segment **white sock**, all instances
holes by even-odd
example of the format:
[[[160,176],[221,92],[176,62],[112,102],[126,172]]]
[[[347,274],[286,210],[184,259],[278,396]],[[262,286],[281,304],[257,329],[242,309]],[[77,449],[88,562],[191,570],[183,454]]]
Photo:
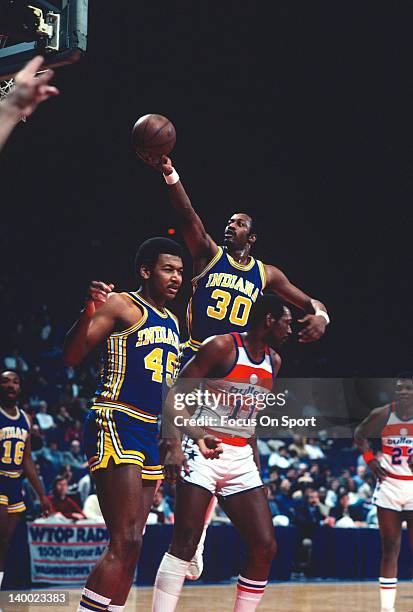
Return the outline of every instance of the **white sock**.
[[[166,552],[160,564],[156,577],[152,606],[152,612],[174,612],[178,602],[185,578],[186,572],[190,562],[182,560]]]
[[[389,578],[379,577],[380,590],[381,612],[394,612],[395,606],[396,593],[397,585],[397,578]]]
[[[258,581],[249,579],[239,575],[237,586],[237,593],[234,608],[234,612],[254,612],[262,598],[267,581]]]
[[[107,610],[111,600],[110,599],[96,593],[85,587],[82,592],[81,600],[78,608],[76,612],[101,612]]]
[[[2,584],[2,583],[4,576],[4,571],[0,571],[0,589]]]
[[[123,612],[125,607],[125,604],[121,606],[112,604],[110,604],[108,608],[108,612]]]

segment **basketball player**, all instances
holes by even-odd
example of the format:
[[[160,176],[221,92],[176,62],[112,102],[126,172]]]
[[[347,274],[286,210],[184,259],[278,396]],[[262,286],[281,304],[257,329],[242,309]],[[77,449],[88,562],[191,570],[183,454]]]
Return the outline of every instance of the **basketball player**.
[[[179,334],[177,319],[164,305],[173,300],[182,283],[182,258],[181,247],[173,241],[163,238],[152,238],[141,245],[136,255],[135,266],[141,285],[139,292],[115,293],[113,284],[93,281],[89,289],[89,296],[78,320],[67,335],[64,348],[64,360],[67,365],[76,365],[96,346],[102,343],[102,369],[94,403],[87,417],[85,427],[85,448],[90,468],[95,480],[99,502],[109,533],[109,546],[91,573],[84,588],[78,611],[119,612],[123,610],[133,579],[142,544],[142,533],[152,503],[157,482],[162,478],[157,439],[157,421],[162,402],[162,385],[171,383],[178,354]]]
[[[324,305],[317,300],[311,298],[291,283],[280,269],[253,259],[251,251],[257,239],[253,220],[249,214],[236,213],[231,216],[225,228],[223,246],[218,246],[207,232],[202,221],[194,209],[180,179],[169,158],[163,155],[160,163],[149,155],[139,155],[142,159],[157,170],[162,171],[167,184],[170,201],[178,219],[183,237],[193,259],[194,278],[192,279],[193,295],[188,305],[187,316],[189,339],[184,345],[180,360],[181,368],[191,359],[205,339],[213,335],[237,331],[241,332],[247,328],[250,308],[265,288],[269,288],[284,300],[303,310],[307,314],[299,321],[305,326],[299,333],[299,341],[304,343],[317,340],[324,334],[329,318]],[[202,552],[208,524],[216,503],[213,498],[205,516],[205,530],[195,557],[188,571],[188,579],[196,580],[201,575],[203,566]],[[165,458],[165,465],[172,459],[168,451]],[[173,443],[169,442],[169,452],[174,453]]]
[[[44,517],[50,513],[50,503],[38,478],[31,454],[30,434],[31,430],[31,422],[29,416],[17,406],[17,402],[21,387],[20,377],[14,372],[4,371],[0,376],[0,517],[0,588],[4,575],[6,554],[9,544],[22,514],[26,509],[22,495],[22,481],[23,475],[27,478],[39,497]]]
[[[5,98],[0,105],[0,150],[2,149],[10,134],[16,125],[20,122],[22,118],[31,115],[40,103],[59,93],[57,88],[48,84],[54,74],[52,70],[48,70],[42,74],[36,77],[36,73],[42,69],[44,59],[40,56],[36,56],[16,75],[14,86],[9,94]]]
[[[281,365],[281,358],[274,349],[279,349],[291,333],[291,313],[276,296],[269,294],[258,298],[251,311],[249,331],[241,334],[236,332],[208,339],[198,350],[195,356],[179,374],[177,387],[173,389],[174,398],[186,380],[191,391],[194,379],[208,378],[207,388],[215,397],[219,397],[219,404],[215,409],[204,402],[193,415],[207,423],[207,428],[185,425],[189,412],[178,405],[173,410],[174,401],[168,402],[166,417],[177,426],[182,425],[185,431],[195,439],[205,437],[205,430],[219,441],[223,451],[218,458],[210,459],[203,440],[198,440],[198,445],[187,438],[184,443],[189,470],[178,483],[173,537],[169,552],[164,555],[156,577],[152,612],[171,612],[175,610],[186,574],[204,527],[203,518],[212,497],[218,495],[222,506],[234,525],[246,540],[248,552],[246,565],[238,579],[237,593],[234,612],[247,612],[255,610],[263,595],[276,546],[272,521],[254,452],[254,420],[260,407],[257,400],[265,401],[265,397],[273,388],[274,379]],[[243,395],[243,403],[225,400],[231,394]],[[236,425],[231,425],[231,419],[236,419]]]
[[[377,479],[373,500],[377,508],[382,547],[382,552],[379,582],[380,586],[381,612],[394,612],[397,586],[397,566],[400,549],[402,521],[407,520],[410,544],[413,552],[413,480],[412,465],[413,441],[413,373],[404,373],[397,379],[395,387],[395,400],[390,404],[374,409],[355,431],[355,440],[366,462]],[[371,449],[368,438],[382,438],[382,457],[379,462]]]

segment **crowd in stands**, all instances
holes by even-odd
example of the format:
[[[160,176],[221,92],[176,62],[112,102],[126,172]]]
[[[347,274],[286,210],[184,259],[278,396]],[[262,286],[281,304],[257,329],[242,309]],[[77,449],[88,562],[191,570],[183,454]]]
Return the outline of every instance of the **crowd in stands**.
[[[101,513],[83,450],[83,422],[94,392],[97,375],[97,361],[93,356],[77,368],[64,367],[61,360],[61,348],[65,331],[54,325],[44,306],[39,313],[25,326],[19,323],[9,329],[7,349],[1,359],[2,368],[17,371],[24,381],[20,405],[31,416],[33,423],[32,444],[33,456],[41,479],[49,495],[56,515],[71,520],[85,519],[101,520]],[[334,441],[325,436],[307,439],[296,435],[288,439],[260,439],[258,443],[261,460],[261,467],[274,525],[296,525],[304,542],[309,541],[314,530],[321,526],[328,528],[366,526],[377,527],[377,514],[372,502],[374,481],[350,439]],[[174,486],[165,484],[157,493],[147,523],[173,523]],[[40,515],[40,507],[35,493],[25,480],[24,491],[28,517],[33,518]],[[227,519],[218,505],[213,518],[214,523],[225,523]]]

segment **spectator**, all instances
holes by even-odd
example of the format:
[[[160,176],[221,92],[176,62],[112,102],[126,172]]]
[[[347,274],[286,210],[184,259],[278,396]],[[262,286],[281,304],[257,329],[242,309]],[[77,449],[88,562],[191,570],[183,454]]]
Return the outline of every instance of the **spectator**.
[[[331,518],[325,516],[321,511],[318,492],[308,487],[305,491],[303,503],[297,506],[294,519],[294,523],[297,527],[299,532],[299,540],[295,560],[296,566],[299,571],[304,571],[305,575],[310,576],[312,571],[311,567],[313,539],[316,529],[323,525],[333,526],[334,522]]]
[[[367,513],[363,507],[359,505],[355,505],[351,506],[348,491],[341,491],[338,497],[338,501],[335,507],[330,510],[330,517],[334,518],[337,524],[342,519],[346,517],[350,518],[353,522],[353,526],[367,526],[366,519]],[[350,521],[346,521],[346,526],[350,525]]]
[[[85,456],[81,450],[81,446],[79,440],[73,440],[70,445],[70,450],[63,453],[63,459],[64,463],[69,465],[73,468],[75,472],[75,476],[79,476],[79,472],[83,472],[88,465]]]
[[[289,445],[288,449],[290,452],[295,452],[296,455],[299,459],[308,457],[308,454],[304,446],[304,441],[303,437],[296,434],[294,434],[293,438],[293,442]]]
[[[75,480],[73,471],[71,466],[67,464],[63,464],[59,476],[63,477],[67,480],[68,484],[68,496],[70,497],[80,505],[81,505],[81,498],[79,492],[79,482]]]
[[[31,449],[35,452],[40,450],[44,445],[44,437],[42,433],[38,424],[34,423],[33,423],[32,427],[31,436]]]
[[[281,469],[288,469],[291,464],[291,460],[288,453],[288,450],[285,444],[279,446],[278,450],[274,450],[269,457],[268,462],[268,466],[269,468],[273,467],[277,467]]]
[[[36,420],[41,429],[43,433],[47,433],[51,429],[56,427],[53,417],[47,411],[47,404],[44,400],[39,403],[39,411],[36,415]]]
[[[163,494],[162,489],[158,489],[154,496],[153,502],[149,513],[148,520],[147,519],[148,524],[161,523],[173,523],[173,513],[165,499]]]
[[[366,474],[367,470],[365,465],[359,465],[358,467],[357,465],[357,470],[356,474],[353,478],[357,488],[358,489],[363,485],[366,479]]]
[[[83,441],[83,426],[80,420],[76,419],[74,423],[67,430],[64,437],[64,440],[66,443],[70,443],[75,440],[79,441],[81,444]]]
[[[304,445],[304,448],[310,460],[316,460],[325,458],[325,455],[316,439],[312,438],[308,439],[308,443]]]
[[[58,426],[62,431],[66,431],[66,430],[74,421],[72,417],[70,415],[65,405],[61,405],[59,408],[58,413],[56,417],[56,421]]]
[[[57,441],[53,440],[49,442],[49,446],[44,446],[39,450],[33,453],[33,455],[36,461],[43,461],[49,464],[50,466],[56,473],[61,469],[63,452],[59,450]]]
[[[13,371],[19,374],[19,375],[23,375],[29,371],[29,367],[25,360],[21,356],[18,349],[14,348],[10,355],[6,356],[3,361],[5,369]]]
[[[78,504],[68,497],[68,484],[67,479],[62,476],[58,476],[55,480],[53,487],[52,493],[49,497],[51,504],[53,514],[62,515],[68,519],[79,520],[86,518]]]
[[[326,517],[329,515],[331,507],[326,504],[327,491],[326,487],[322,486],[318,488],[319,500],[319,507],[322,514]]]
[[[26,507],[26,519],[33,519],[41,515],[42,511],[40,501],[38,496],[32,485],[28,479],[24,478],[22,482],[23,497]],[[37,463],[35,463],[36,472],[39,480],[44,490],[45,490],[45,484],[42,476],[40,470],[40,465]]]
[[[79,480],[78,485],[78,492],[81,504],[83,505],[88,497],[92,494],[94,488],[92,479],[89,472]]]
[[[295,503],[292,498],[291,493],[291,483],[288,478],[284,478],[280,483],[279,492],[275,499],[279,509],[280,514],[287,516],[291,522],[293,520],[295,512]]]

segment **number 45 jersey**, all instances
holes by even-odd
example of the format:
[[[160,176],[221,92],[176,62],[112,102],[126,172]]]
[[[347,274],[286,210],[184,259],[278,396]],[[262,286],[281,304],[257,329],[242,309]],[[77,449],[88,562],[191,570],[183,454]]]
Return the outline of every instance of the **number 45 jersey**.
[[[102,357],[100,380],[96,393],[95,404],[113,404],[133,409],[135,414],[148,423],[155,422],[162,409],[162,396],[163,384],[170,386],[174,378],[179,348],[179,328],[177,319],[168,309],[158,310],[141,297],[139,293],[132,292],[125,294],[141,308],[143,316],[139,322],[124,331],[112,334],[108,337]]]
[[[264,265],[259,261],[251,257],[248,264],[242,265],[236,262],[223,247],[218,247],[218,252],[201,273],[192,279],[193,295],[188,306],[187,319],[190,338],[186,346],[196,352],[204,340],[210,336],[234,332],[246,331],[251,307],[263,290],[266,284]]]

